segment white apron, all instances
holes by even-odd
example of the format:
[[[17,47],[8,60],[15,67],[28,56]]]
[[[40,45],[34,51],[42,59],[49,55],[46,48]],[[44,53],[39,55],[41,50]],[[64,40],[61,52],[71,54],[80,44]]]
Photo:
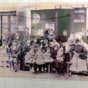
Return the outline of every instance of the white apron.
[[[84,60],[80,59],[77,53],[76,52],[71,60],[72,65],[70,66],[70,70],[73,71],[79,72],[82,71],[87,71],[87,69],[86,60]]]
[[[58,50],[57,54],[57,58],[58,62],[62,62],[63,60],[63,55],[62,57],[63,53],[63,48],[62,47]]]

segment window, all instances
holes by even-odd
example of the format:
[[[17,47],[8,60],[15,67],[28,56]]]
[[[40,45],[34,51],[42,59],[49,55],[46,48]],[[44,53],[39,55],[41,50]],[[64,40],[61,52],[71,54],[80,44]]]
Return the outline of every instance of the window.
[[[40,15],[36,13],[35,12],[32,16],[32,23],[39,23],[40,21]]]
[[[11,28],[11,30],[13,33],[16,29],[16,16],[11,16],[10,21],[11,19],[11,26],[10,24]]]
[[[18,14],[18,24],[21,25],[25,25],[26,21],[26,15],[25,11],[20,11]]]
[[[16,16],[11,16],[11,24],[16,24]]]

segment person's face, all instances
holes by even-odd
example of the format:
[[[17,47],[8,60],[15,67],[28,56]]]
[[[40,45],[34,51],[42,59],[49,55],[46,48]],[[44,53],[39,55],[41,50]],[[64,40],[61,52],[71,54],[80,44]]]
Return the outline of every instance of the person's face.
[[[13,46],[16,46],[16,42],[13,42]]]
[[[48,44],[48,40],[46,38],[44,41],[45,44]]]
[[[43,43],[43,40],[40,40],[41,43]]]
[[[53,35],[53,31],[51,30],[49,30],[49,34],[52,35]]]
[[[55,45],[54,50],[58,50],[58,46],[56,46]]]
[[[77,42],[78,45],[80,45],[80,42]]]
[[[52,47],[53,47],[52,43],[49,43],[49,46]]]
[[[41,52],[41,49],[39,47],[38,52]]]
[[[48,54],[50,51],[50,49],[47,49]]]

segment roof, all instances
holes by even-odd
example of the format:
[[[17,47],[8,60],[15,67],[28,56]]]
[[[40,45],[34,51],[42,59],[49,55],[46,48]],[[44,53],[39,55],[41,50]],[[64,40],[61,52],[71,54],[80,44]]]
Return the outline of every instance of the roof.
[[[27,8],[29,6],[30,9],[31,7],[31,10],[37,10],[46,9],[50,9],[63,8],[65,9],[70,8],[71,9],[77,7],[88,7],[88,3],[73,3],[67,2],[69,3],[65,2],[64,3],[62,2],[54,2],[56,3],[52,2],[42,2],[38,3],[31,3],[30,6],[28,5],[26,5]]]
[[[38,3],[40,2],[36,3],[30,3],[32,2],[26,3],[17,3],[15,2],[11,3],[7,2],[9,3],[0,3],[0,11],[11,10],[17,10],[18,8],[18,10],[22,8],[30,8],[32,10],[47,9],[51,9],[60,8],[69,8],[82,7],[88,7],[88,3],[73,3],[67,2],[69,3],[65,2],[64,3],[62,2],[54,2],[56,3],[52,2],[51,3],[49,2],[42,2]]]

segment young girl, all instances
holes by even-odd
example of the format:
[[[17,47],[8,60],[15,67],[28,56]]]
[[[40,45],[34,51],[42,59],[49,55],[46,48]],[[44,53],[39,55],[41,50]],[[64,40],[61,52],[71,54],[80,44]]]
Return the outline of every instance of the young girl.
[[[36,71],[42,72],[43,70],[44,61],[44,57],[43,53],[41,49],[41,47],[39,47],[37,52],[35,56],[35,61],[36,67]]]
[[[50,73],[50,65],[53,61],[53,59],[51,57],[50,49],[48,48],[46,52],[44,54],[45,66],[44,67],[45,69],[44,70],[48,72],[49,71]]]
[[[27,54],[26,53],[25,60],[26,65],[28,62],[30,70],[32,71],[34,60],[34,56],[35,54],[33,46]]]

